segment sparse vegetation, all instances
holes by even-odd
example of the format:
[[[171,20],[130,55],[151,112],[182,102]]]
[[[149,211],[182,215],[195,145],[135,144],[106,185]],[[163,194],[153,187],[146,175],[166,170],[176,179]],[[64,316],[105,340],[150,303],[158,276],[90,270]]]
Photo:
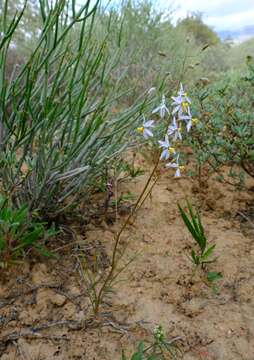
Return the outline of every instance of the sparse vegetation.
[[[237,45],[221,39],[204,21],[200,13],[191,14],[175,23],[172,8],[160,11],[152,0],[129,0],[118,2],[62,0],[2,0],[0,4],[0,293],[0,327],[7,327],[0,336],[0,357],[45,359],[53,357],[70,358],[138,360],[185,359],[185,352],[195,359],[216,358],[229,354],[230,359],[242,352],[252,360],[251,326],[241,321],[249,316],[253,308],[252,279],[245,267],[251,272],[253,262],[254,182],[254,54],[253,39]],[[169,326],[170,341],[161,326],[156,326],[151,340],[146,341],[155,322]],[[228,320],[227,325],[216,328],[216,339],[209,326]],[[232,348],[218,355],[218,349],[232,343]],[[45,351],[41,346],[52,341],[52,349]],[[184,235],[188,229],[194,245]],[[185,198],[192,198],[185,206],[181,205]],[[222,285],[219,290],[215,285],[220,278]],[[90,344],[96,344],[95,349],[90,352]],[[222,307],[227,304],[230,314]],[[234,313],[239,316],[231,322]]]

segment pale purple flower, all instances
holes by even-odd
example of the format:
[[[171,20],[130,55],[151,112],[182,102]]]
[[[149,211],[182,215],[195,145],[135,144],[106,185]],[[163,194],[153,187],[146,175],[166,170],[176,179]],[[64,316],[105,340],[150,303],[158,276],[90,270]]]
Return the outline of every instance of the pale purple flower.
[[[161,118],[164,118],[167,112],[169,115],[170,113],[166,105],[166,100],[164,95],[162,95],[162,97],[161,104],[156,108],[152,111],[153,114],[158,112]]]
[[[185,168],[184,167],[180,165],[179,164],[179,155],[177,155],[176,160],[173,162],[171,162],[167,164],[166,165],[167,168],[174,168],[176,170],[175,173],[174,177],[178,178],[181,177],[181,169]]]
[[[173,109],[172,113],[173,115],[177,113],[182,114],[186,112],[189,113],[190,111],[189,104],[190,106],[191,102],[184,91],[182,84],[180,84],[180,89],[178,92],[178,96],[174,97],[172,97],[173,103],[172,102]]]
[[[179,139],[181,142],[182,140],[182,138],[181,131],[177,124],[175,117],[174,116],[172,124],[168,127],[167,134],[172,137],[173,137],[173,141],[177,141]]]
[[[170,145],[168,136],[166,133],[165,138],[165,140],[163,141],[159,141],[160,147],[163,149],[160,158],[162,160],[168,160],[170,156],[175,154],[175,148]]]
[[[144,117],[143,125],[142,126],[137,128],[136,130],[143,135],[145,139],[148,139],[149,137],[153,137],[153,134],[151,130],[150,129],[154,127],[154,122],[155,121],[151,120],[146,121]]]
[[[183,87],[182,82],[180,85],[180,88],[178,92],[178,95],[184,97],[185,100],[190,104],[191,104],[191,101],[187,95]]]

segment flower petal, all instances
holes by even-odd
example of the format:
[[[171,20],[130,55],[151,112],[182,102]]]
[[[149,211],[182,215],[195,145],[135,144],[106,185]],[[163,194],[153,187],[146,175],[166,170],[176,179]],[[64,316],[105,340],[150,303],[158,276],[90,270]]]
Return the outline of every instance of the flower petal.
[[[158,112],[159,110],[160,112],[161,106],[159,106],[153,110],[152,113],[153,114]]]
[[[167,168],[177,168],[180,166],[176,163],[169,163],[165,165]]]
[[[160,159],[161,160],[165,159],[165,160],[169,159],[169,153],[167,149],[164,149],[161,154]]]
[[[178,167],[175,173],[175,176],[173,176],[178,178],[181,177],[180,169]]]
[[[146,139],[149,137],[153,137],[153,134],[149,129],[145,128],[143,134]]]
[[[154,125],[154,120],[147,120],[149,121],[145,121],[143,124],[144,127],[148,128],[149,127],[153,127],[154,126],[153,123]]]

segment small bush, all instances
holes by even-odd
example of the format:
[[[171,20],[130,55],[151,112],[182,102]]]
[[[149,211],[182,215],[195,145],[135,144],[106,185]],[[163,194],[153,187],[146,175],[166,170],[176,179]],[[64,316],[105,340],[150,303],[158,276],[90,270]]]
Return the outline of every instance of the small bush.
[[[98,179],[104,176],[122,152],[128,147],[141,110],[144,106],[144,101],[138,101],[129,109],[115,112],[113,109],[122,93],[119,81],[113,82],[111,74],[118,61],[120,49],[117,45],[114,55],[109,53],[111,30],[110,16],[102,39],[97,39],[94,33],[99,1],[92,3],[88,1],[80,8],[73,7],[72,12],[68,7],[69,1],[63,0],[49,3],[45,0],[40,1],[40,27],[36,43],[30,55],[21,66],[15,66],[11,78],[8,80],[6,63],[14,35],[18,30],[24,11],[17,12],[8,22],[8,0],[5,0],[0,27],[0,31],[3,35],[0,42],[0,90],[1,94],[0,109],[0,165],[1,190],[17,209],[26,202],[30,213],[34,210],[39,211],[42,216],[53,217],[69,207],[74,206],[81,193],[88,197]]]
[[[244,172],[254,178],[254,131],[253,120],[254,98],[253,94],[254,86],[254,65],[249,58],[248,71],[245,75],[225,76],[221,81],[214,84],[200,89],[197,95],[199,100],[196,110],[199,114],[200,120],[193,137],[189,139],[194,153],[195,159],[199,167],[208,164],[212,172],[217,172],[222,177],[221,168],[226,165],[230,167],[228,174],[230,178],[229,182],[234,185],[240,184],[243,180]]]

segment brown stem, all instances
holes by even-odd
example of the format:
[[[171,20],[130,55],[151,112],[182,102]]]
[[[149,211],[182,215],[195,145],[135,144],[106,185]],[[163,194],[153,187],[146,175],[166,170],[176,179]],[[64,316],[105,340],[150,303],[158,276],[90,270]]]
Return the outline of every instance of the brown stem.
[[[118,247],[120,242],[121,236],[123,232],[129,223],[132,217],[135,213],[140,207],[143,203],[142,199],[147,189],[150,184],[155,173],[158,167],[160,159],[160,158],[159,154],[157,158],[152,172],[151,173],[133,209],[123,224],[121,228],[116,236],[113,251],[111,264],[111,268],[104,282],[101,287],[97,296],[95,305],[94,310],[95,314],[97,314],[100,306],[104,291],[109,283],[110,282],[115,270],[117,261],[116,262],[116,258]],[[146,199],[148,195],[147,194],[145,198]],[[139,207],[139,205],[141,201],[141,205]],[[149,190],[148,194],[151,192]],[[152,186],[151,190],[154,187]],[[156,181],[157,183],[157,178]]]

